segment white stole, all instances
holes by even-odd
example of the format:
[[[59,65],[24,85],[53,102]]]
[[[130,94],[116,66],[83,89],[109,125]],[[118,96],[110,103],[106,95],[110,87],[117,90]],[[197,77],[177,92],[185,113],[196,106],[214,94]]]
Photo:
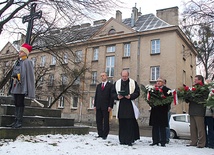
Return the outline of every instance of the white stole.
[[[131,100],[134,112],[135,118],[138,119],[140,114],[138,107],[135,105],[134,100]],[[129,90],[131,95],[134,91],[135,89],[135,82],[134,80],[129,78]],[[121,79],[120,79],[116,82],[115,87],[117,94],[119,93],[117,92],[121,90]],[[116,118],[118,118],[118,113],[120,101],[118,100],[116,103]]]

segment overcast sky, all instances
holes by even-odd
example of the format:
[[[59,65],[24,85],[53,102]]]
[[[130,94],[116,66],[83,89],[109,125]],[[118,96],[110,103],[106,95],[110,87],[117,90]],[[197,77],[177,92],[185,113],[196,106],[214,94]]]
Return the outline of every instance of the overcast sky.
[[[179,11],[182,12],[183,2],[187,2],[189,0],[120,0],[124,3],[122,7],[117,8],[113,9],[112,10],[109,14],[105,14],[107,15],[102,17],[97,15],[95,20],[104,19],[108,20],[109,19],[112,17],[114,17],[115,19],[116,10],[120,10],[122,13],[122,18],[129,18],[131,17],[132,7],[134,7],[136,2],[136,7],[137,7],[139,11],[140,9],[142,14],[146,14],[151,13],[156,14],[156,10],[161,9],[178,6],[179,7]],[[3,36],[1,33],[0,38],[0,50],[5,46],[8,41],[12,42],[15,40],[19,39],[20,35],[19,37],[15,36],[7,36],[4,34]]]

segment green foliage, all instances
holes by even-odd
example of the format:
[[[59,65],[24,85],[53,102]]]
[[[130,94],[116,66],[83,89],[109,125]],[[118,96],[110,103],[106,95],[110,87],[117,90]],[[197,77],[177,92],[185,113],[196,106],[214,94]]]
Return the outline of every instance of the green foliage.
[[[178,98],[179,99],[183,100],[187,102],[195,102],[199,104],[204,104],[205,106],[209,106],[213,105],[214,107],[214,99],[213,92],[212,87],[213,89],[213,83],[209,83],[211,84],[204,84],[206,85],[199,84],[195,85],[192,87],[191,88],[185,85],[177,90],[177,94]],[[210,92],[210,96],[209,94]]]
[[[141,89],[143,92],[143,97],[146,102],[152,107],[157,106],[167,105],[171,104],[171,103],[173,100],[173,96],[171,95],[171,91],[167,92],[170,96],[166,96],[163,94],[163,90],[160,88],[149,85],[145,86],[143,85],[142,84]]]

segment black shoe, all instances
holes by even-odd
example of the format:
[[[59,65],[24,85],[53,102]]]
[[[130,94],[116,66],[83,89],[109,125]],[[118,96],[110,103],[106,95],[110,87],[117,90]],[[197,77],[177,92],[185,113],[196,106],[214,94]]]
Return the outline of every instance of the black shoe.
[[[103,140],[106,140],[108,138],[106,137],[102,137]]]
[[[5,126],[7,127],[13,127],[16,123],[16,121],[8,125]]]
[[[22,126],[22,124],[20,123],[16,123],[11,127],[14,128],[21,128]]]
[[[159,146],[159,144],[157,143],[152,143],[148,145],[150,146],[154,146],[155,145]]]
[[[102,136],[96,136],[96,138],[102,138]]]
[[[130,143],[126,144],[129,146],[132,146],[132,144]]]
[[[166,147],[166,145],[165,144],[161,144],[161,147]]]

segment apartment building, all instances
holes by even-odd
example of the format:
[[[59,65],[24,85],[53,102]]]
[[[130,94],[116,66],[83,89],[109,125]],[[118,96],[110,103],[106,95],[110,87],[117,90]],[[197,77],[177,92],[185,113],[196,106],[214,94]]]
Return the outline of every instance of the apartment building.
[[[139,85],[155,84],[157,78],[161,76],[167,80],[167,86],[172,89],[178,88],[184,84],[188,85],[192,85],[194,77],[196,73],[196,53],[192,44],[187,38],[178,25],[179,18],[178,7],[175,7],[157,10],[156,15],[152,14],[142,15],[135,6],[133,7],[132,16],[126,19],[122,19],[122,12],[116,11],[116,17],[105,20],[94,21],[93,25],[87,23],[85,24],[74,26],[68,32],[81,32],[82,35],[71,41],[67,40],[70,48],[75,52],[75,57],[65,49],[53,47],[62,53],[61,57],[64,65],[69,65],[75,68],[75,64],[69,64],[68,59],[72,58],[78,67],[85,66],[91,69],[83,74],[85,75],[76,79],[73,89],[79,89],[79,95],[73,93],[73,91],[69,91],[65,94],[61,95],[57,102],[51,108],[61,108],[63,117],[75,118],[76,121],[93,122],[95,119],[95,114],[93,108],[93,102],[96,86],[100,81],[100,73],[104,71],[109,75],[109,80],[113,83],[120,78],[120,74],[123,69],[129,70],[131,78],[137,81]],[[49,82],[45,84],[38,86],[37,91],[37,97],[44,100],[50,100],[50,104],[54,99],[53,93],[60,92],[64,89],[54,89],[53,81],[57,79],[61,79],[61,85],[66,82],[67,78],[64,74],[66,72],[56,67],[57,61],[54,55],[49,52],[43,52],[40,50],[35,50],[31,52],[30,57],[34,63],[39,63],[41,67],[47,63],[49,67],[48,74],[40,80],[41,84],[45,77]],[[9,54],[11,45],[7,44],[0,53],[0,61],[6,66],[9,60],[13,59],[16,52]],[[141,112],[141,119],[149,117],[149,106],[143,99],[141,95],[136,102]],[[179,113],[186,112],[188,107],[186,103],[181,103],[175,106],[172,102],[172,112]],[[57,34],[65,33],[65,29]],[[113,116],[116,114],[113,109]],[[69,34],[71,39],[73,34]],[[12,49],[17,51],[17,48]]]

